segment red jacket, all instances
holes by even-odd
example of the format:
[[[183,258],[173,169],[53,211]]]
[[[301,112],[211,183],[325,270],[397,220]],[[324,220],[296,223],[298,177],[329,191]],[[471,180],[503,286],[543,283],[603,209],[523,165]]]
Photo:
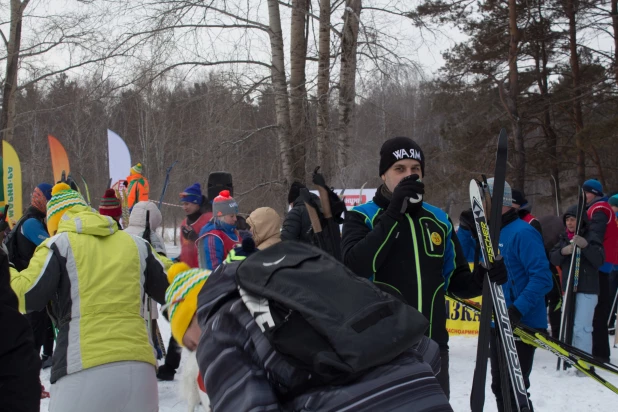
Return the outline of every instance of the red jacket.
[[[181,245],[180,260],[188,265],[192,268],[199,268],[198,251],[195,240],[194,242],[181,236]],[[199,234],[201,230],[212,218],[212,212],[208,212],[201,215],[195,222],[190,225],[196,234]],[[182,232],[182,227],[187,226],[186,217],[181,224],[181,234]]]

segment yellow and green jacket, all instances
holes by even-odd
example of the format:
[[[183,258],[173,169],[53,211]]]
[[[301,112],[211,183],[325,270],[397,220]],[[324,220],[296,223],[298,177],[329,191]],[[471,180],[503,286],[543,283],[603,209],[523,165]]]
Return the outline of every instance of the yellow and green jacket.
[[[20,272],[11,271],[11,286],[19,298],[20,312],[40,311],[49,304],[50,313],[59,331],[53,361],[51,376],[51,383],[66,375],[104,364],[121,361],[137,361],[156,364],[146,324],[140,315],[146,293],[160,303],[165,303],[165,293],[168,283],[163,264],[146,241],[118,230],[117,222],[106,216],[102,216],[86,206],[74,206],[62,216],[57,234],[43,242],[36,250],[27,269]]]

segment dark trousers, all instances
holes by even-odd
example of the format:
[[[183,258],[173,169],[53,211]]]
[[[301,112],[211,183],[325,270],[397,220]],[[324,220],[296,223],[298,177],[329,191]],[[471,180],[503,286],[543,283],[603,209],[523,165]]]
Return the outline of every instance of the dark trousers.
[[[616,312],[618,309],[618,294],[617,296],[618,288],[618,270],[614,270],[609,276],[609,281],[610,305],[615,304],[611,307],[611,311],[609,315],[610,316],[608,327],[614,327],[616,318]]]
[[[450,399],[450,389],[449,366],[449,351],[448,347],[440,347],[441,364],[441,368],[440,372],[436,377],[444,392],[447,398]]]
[[[51,356],[53,352],[54,337],[53,324],[48,314],[46,309],[36,312],[32,312],[26,315],[25,316],[32,327],[35,345],[37,353],[41,354],[41,348],[43,348],[43,355]]]
[[[492,330],[492,336],[490,342],[490,356],[492,383],[491,384],[492,391],[496,398],[498,412],[502,412],[505,410],[504,405],[504,401],[501,386],[501,380],[500,367],[498,353],[498,348],[499,344],[497,340],[497,334],[495,330]],[[536,348],[516,339],[516,348],[518,355],[521,369],[525,384],[527,390],[530,386],[530,381],[529,379],[533,364],[534,356]],[[509,385],[511,396],[511,408],[513,411],[517,410],[515,399],[511,388]],[[532,404],[529,400],[531,411],[533,411]]]
[[[599,272],[599,281],[600,291],[597,306],[596,305],[593,321],[593,333],[592,331],[593,345],[592,354],[607,362],[610,360],[610,348],[608,334],[607,320],[609,316],[609,308],[611,304],[609,294],[609,276],[607,273]]]
[[[559,334],[562,312],[562,291],[559,277],[554,268],[552,272],[553,284],[552,290],[546,295],[546,303],[551,331],[551,336],[557,339],[559,338]]]
[[[169,368],[175,370],[179,368],[181,357],[181,348],[171,335],[169,342],[168,348],[164,364]]]

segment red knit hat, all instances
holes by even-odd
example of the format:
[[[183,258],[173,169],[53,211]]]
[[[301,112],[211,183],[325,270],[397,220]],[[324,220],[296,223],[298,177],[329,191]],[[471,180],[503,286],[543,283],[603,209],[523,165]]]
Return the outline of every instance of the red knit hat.
[[[229,190],[224,190],[213,200],[212,209],[213,213],[213,217],[219,217],[227,215],[238,214],[238,205],[236,201],[231,196]]]
[[[113,218],[122,216],[122,209],[120,201],[117,197],[114,189],[107,189],[104,195],[101,199],[99,209],[99,213],[102,215],[109,216]]]

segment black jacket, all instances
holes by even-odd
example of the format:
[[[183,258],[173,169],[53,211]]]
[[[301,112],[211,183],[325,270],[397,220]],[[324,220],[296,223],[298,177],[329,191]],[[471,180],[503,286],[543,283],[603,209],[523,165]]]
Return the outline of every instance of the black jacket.
[[[301,241],[307,243],[312,243],[312,227],[308,212],[304,203],[300,197],[295,200],[295,201],[291,210],[287,213],[282,226],[281,235],[281,241],[290,240]],[[319,197],[312,193],[310,195],[316,205],[320,205]]]
[[[577,293],[593,294],[598,295],[600,291],[599,280],[599,273],[598,269],[603,265],[605,258],[603,245],[594,232],[590,229],[590,225],[586,214],[583,214],[582,226],[580,236],[584,237],[589,244],[586,248],[581,249]],[[565,256],[561,254],[561,249],[571,243],[565,231],[561,236],[560,241],[555,245],[550,254],[551,263],[561,268],[563,278],[562,287],[565,291],[566,289],[572,254]],[[573,206],[568,209],[566,214],[576,215],[576,206]]]
[[[412,218],[406,214],[406,219],[398,221],[383,213],[390,203],[379,187],[373,201],[356,207],[347,212],[343,227],[342,250],[345,264],[358,275],[369,278],[373,277],[374,282],[387,284],[399,291],[408,303],[424,314],[431,322],[427,335],[443,347],[448,345],[448,334],[446,327],[445,291],[447,290],[462,298],[469,298],[481,295],[482,289],[470,269],[454,230],[453,224],[447,214],[440,209],[426,203],[418,214]]]
[[[36,249],[37,246],[23,235],[22,230],[23,223],[32,218],[40,221],[45,227],[45,221],[46,215],[31,205],[12,230],[10,236],[14,236],[13,241],[6,240],[7,247],[12,255],[11,262],[15,267],[19,271],[26,269]]]
[[[18,300],[10,286],[10,279],[8,259],[5,253],[0,250],[0,323],[3,329],[3,334],[0,340],[0,400],[0,412],[24,412],[39,411],[41,388],[39,378],[41,360],[35,348],[34,339],[31,327],[25,317],[18,312]]]

